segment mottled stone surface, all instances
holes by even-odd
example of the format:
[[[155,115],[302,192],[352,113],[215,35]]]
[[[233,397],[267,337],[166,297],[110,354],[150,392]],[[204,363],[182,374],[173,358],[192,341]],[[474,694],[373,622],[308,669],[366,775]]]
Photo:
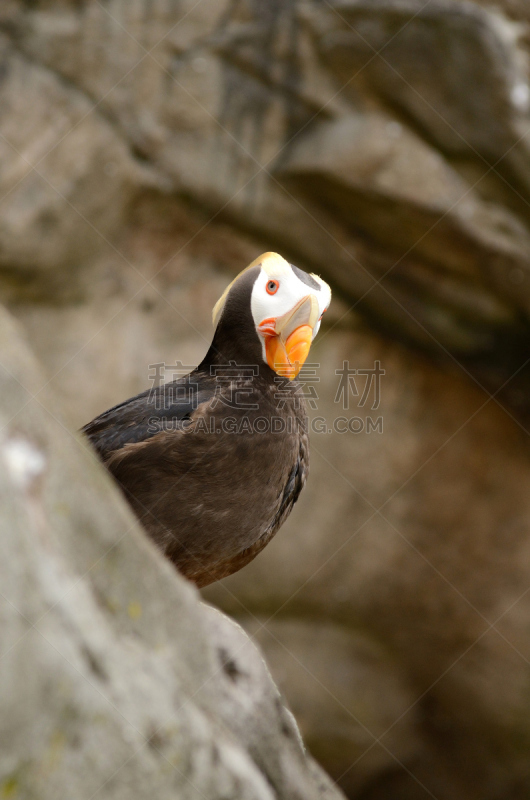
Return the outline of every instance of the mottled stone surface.
[[[310,412],[329,430],[337,417],[360,418],[361,433],[313,433],[312,470],[307,490],[287,525],[254,564],[207,595],[238,618],[264,648],[275,678],[293,707],[310,748],[355,799],[522,800],[528,796],[528,645],[530,562],[528,550],[530,277],[529,10],[524,0],[340,0],[271,0],[265,4],[242,0],[7,0],[0,7],[0,298],[19,320],[46,373],[42,379],[61,401],[74,427],[149,385],[158,363],[195,365],[211,338],[210,310],[230,278],[262,251],[273,249],[333,283],[334,300],[311,358],[320,363],[317,407]],[[342,363],[370,369],[378,359],[385,370],[378,409],[372,396],[360,407],[365,378],[359,377],[348,408],[334,402]],[[250,744],[245,763],[257,782],[274,758],[259,763]],[[71,525],[83,531],[94,502],[88,501]],[[222,756],[223,781],[234,777]]]
[[[29,798],[195,798],[246,798],[298,800],[341,797],[329,779],[305,753],[295,721],[284,706],[259,652],[239,626],[216,610],[202,605],[197,592],[166,563],[147,539],[85,443],[71,432],[53,395],[40,389],[44,382],[10,318],[0,312],[1,367],[0,372],[0,459],[1,571],[0,611],[2,626],[0,716],[0,791],[4,797]]]

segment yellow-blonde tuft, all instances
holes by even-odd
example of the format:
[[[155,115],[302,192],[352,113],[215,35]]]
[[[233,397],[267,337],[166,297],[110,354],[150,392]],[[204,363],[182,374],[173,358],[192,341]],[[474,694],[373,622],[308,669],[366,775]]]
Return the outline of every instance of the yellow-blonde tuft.
[[[222,312],[229,292],[233,286],[245,272],[257,266],[261,266],[267,273],[270,277],[279,277],[284,274],[290,269],[290,265],[283,257],[276,253],[272,252],[266,252],[258,257],[235,277],[226,288],[221,296],[214,306],[212,314],[213,324],[216,328]]]

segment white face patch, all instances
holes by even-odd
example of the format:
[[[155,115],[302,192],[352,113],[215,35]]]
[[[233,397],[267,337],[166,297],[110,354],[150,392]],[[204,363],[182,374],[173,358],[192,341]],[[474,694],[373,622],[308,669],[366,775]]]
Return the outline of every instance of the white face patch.
[[[329,306],[331,299],[331,289],[319,276],[311,275],[312,279],[319,284],[320,289],[314,288],[297,276],[287,261],[275,254],[276,258],[269,258],[261,267],[260,272],[253,286],[251,297],[251,311],[256,328],[266,319],[280,317],[290,311],[304,298],[310,295],[314,296],[318,304],[319,310],[319,319]],[[320,319],[313,328],[313,341],[318,332],[320,325]],[[261,336],[263,357],[266,362],[265,341]]]

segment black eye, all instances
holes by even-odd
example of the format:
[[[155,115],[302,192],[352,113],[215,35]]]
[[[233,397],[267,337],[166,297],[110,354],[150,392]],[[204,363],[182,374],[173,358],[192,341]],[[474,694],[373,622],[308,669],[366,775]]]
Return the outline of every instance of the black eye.
[[[266,285],[266,290],[268,294],[272,295],[276,293],[279,287],[279,281],[275,280],[269,280]]]

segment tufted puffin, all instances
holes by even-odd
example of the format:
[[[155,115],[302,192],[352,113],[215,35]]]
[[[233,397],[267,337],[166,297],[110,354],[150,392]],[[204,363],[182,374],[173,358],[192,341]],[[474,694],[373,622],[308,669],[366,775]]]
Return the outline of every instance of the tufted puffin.
[[[307,274],[275,253],[264,253],[241,272],[227,288],[213,309],[214,338],[202,363],[188,375],[145,392],[106,411],[81,429],[118,483],[144,528],[163,552],[188,579],[201,588],[236,571],[251,561],[269,542],[289,514],[304,485],[308,472],[308,424],[302,388],[296,379],[331,300],[331,289],[319,276]]]

